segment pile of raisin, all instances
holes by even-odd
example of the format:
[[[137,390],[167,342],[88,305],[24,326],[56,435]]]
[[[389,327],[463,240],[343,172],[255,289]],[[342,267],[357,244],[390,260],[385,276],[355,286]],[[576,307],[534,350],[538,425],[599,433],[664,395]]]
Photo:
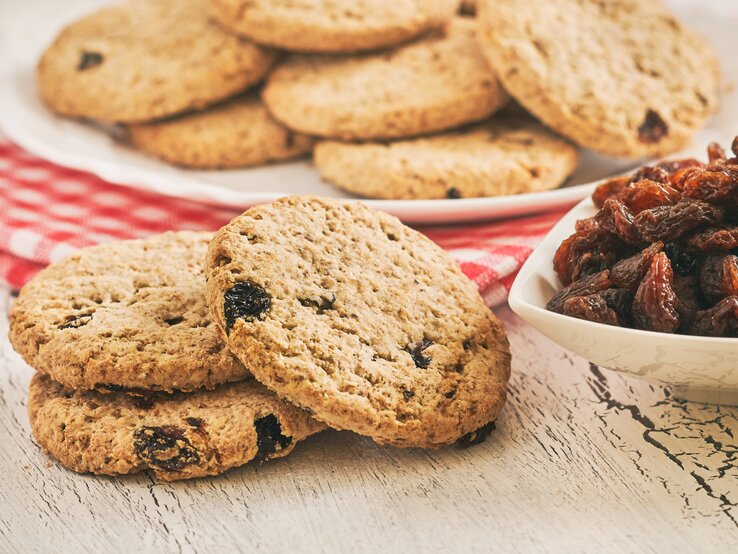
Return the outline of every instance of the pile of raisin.
[[[693,159],[669,161],[641,168],[632,175],[614,178],[600,185],[593,194],[593,202],[599,210],[596,216],[577,222],[575,233],[561,243],[554,257],[554,268],[564,288],[549,301],[547,309],[561,314],[600,323],[659,332],[721,337],[738,337],[738,136],[732,143],[732,158],[715,142],[708,147],[709,162],[705,164]]]

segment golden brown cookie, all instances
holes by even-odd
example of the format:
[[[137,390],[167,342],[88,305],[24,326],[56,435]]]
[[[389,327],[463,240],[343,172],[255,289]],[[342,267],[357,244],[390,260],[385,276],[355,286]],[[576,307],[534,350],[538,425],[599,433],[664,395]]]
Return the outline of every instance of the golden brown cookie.
[[[152,120],[194,109],[198,109],[240,92],[263,78],[275,60],[276,53],[231,35],[210,20],[207,8],[201,0],[130,0],[124,3],[105,8],[81,19],[66,27],[42,56],[37,69],[38,85],[42,98],[50,108],[61,115],[117,122],[136,122]]]
[[[256,94],[249,94],[209,108],[204,111],[192,113],[158,122],[130,125],[127,132],[134,146],[142,151],[171,163],[187,167],[205,169],[230,168],[265,164],[269,162],[294,158],[311,152],[313,140],[307,136],[295,133],[273,120]]]
[[[13,346],[29,365],[71,388],[111,390],[134,389],[161,390],[192,390],[247,378],[250,373],[230,352],[219,336],[206,304],[203,266],[206,250],[212,234],[182,231],[153,236],[146,239],[115,242],[90,247],[43,270],[24,286],[10,311],[10,339]]]
[[[260,462],[289,455],[298,441],[325,428],[302,411],[280,401],[275,395],[253,380],[219,386],[216,390],[190,393],[154,393],[144,398],[136,398],[122,393],[102,394],[92,391],[72,391],[41,374],[35,374],[30,386],[28,407],[32,431],[41,447],[68,468],[78,472],[113,475],[136,473],[150,468],[159,480],[170,481],[218,474],[249,462]]]
[[[326,181],[361,196],[385,199],[419,199],[462,198],[505,195],[548,190],[560,186],[578,165],[579,156],[577,148],[530,118],[495,117],[487,122],[438,135],[387,143],[352,143],[324,141],[317,144],[314,154],[315,164]]]
[[[717,102],[718,73],[716,57],[706,42],[673,17],[659,0],[563,0],[555,2],[535,0],[522,3],[515,0],[479,0],[480,44],[509,93],[527,109],[551,128],[581,145],[609,155],[632,157],[657,156],[681,149],[714,110]]]
[[[486,118],[506,103],[508,97],[482,55],[475,40],[475,24],[472,20],[458,18],[445,34],[437,34],[388,51],[360,56],[292,56],[272,73],[263,92],[263,98],[273,116],[291,129],[308,134],[350,140],[363,140],[399,138],[443,130]]]
[[[314,417],[337,429],[347,429],[372,437],[375,441],[403,447],[441,447],[480,429],[488,430],[504,404],[510,369],[510,354],[504,329],[481,299],[474,285],[440,247],[388,214],[373,211],[361,204],[308,197],[289,197],[247,211],[217,232],[208,251],[207,284],[209,306],[232,351],[249,364],[256,378],[287,401],[309,410]]]
[[[358,51],[390,46],[412,39],[429,30],[441,28],[453,15],[456,0],[342,0],[338,3],[334,0],[208,0],[213,14],[226,29],[249,38],[258,43],[292,51],[333,53]]]

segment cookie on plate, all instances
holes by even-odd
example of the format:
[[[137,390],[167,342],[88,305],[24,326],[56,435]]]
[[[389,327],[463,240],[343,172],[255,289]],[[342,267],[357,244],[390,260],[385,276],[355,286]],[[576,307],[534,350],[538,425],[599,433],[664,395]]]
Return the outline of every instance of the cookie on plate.
[[[211,388],[220,383],[241,380],[249,376],[249,372],[222,342],[206,304],[203,268],[207,247],[212,234],[203,232],[172,232],[144,239],[116,242],[90,247],[41,271],[21,291],[10,311],[10,339],[13,346],[29,365],[71,388],[110,390],[135,389],[172,391]]]
[[[405,137],[437,131],[484,119],[504,105],[508,98],[476,45],[474,21],[457,18],[446,34],[437,34],[388,51],[353,57],[296,55],[289,58],[270,75],[263,93],[263,97],[272,115],[288,127],[307,134],[344,139],[384,139]]]
[[[324,425],[313,420],[307,413],[282,402],[272,393],[253,380],[219,386],[216,390],[172,394],[154,393],[142,400],[122,393],[102,394],[92,391],[76,391],[66,388],[38,372],[31,381],[28,406],[32,431],[39,444],[65,467],[78,472],[112,475],[135,473],[150,468],[159,480],[170,481],[218,474],[251,461],[260,462],[285,456],[293,450],[297,442],[323,429]]]
[[[504,404],[510,369],[510,354],[505,331],[457,265],[440,247],[388,214],[376,212],[363,205],[309,197],[289,197],[247,211],[217,232],[209,248],[206,274],[209,306],[232,351],[249,364],[256,378],[287,401],[304,408],[331,427],[350,430],[372,437],[375,441],[403,447],[441,447],[483,428],[487,430]]]
[[[675,19],[659,0],[618,0],[595,2],[589,0],[533,1],[523,3],[513,0],[479,0],[480,41],[482,48],[510,94],[532,113],[553,129],[581,145],[609,155],[632,157],[663,155],[681,148],[713,111],[717,101],[718,73],[716,57],[706,42]]]
[[[205,169],[226,168],[259,165],[274,161],[294,158],[312,152],[312,138],[293,132],[274,121],[256,94],[250,94],[211,107],[204,111],[187,114],[158,122],[139,124],[128,126],[128,135],[134,146],[142,151],[171,163],[187,167]]]
[[[64,29],[40,59],[37,70],[38,84],[42,99],[56,112],[62,115],[116,122],[135,122],[151,120],[194,109],[198,109],[240,92],[263,78],[275,60],[276,53],[229,34],[209,18],[207,8],[201,0],[130,0],[125,3],[105,8],[73,23]]]
[[[486,122],[438,135],[387,143],[348,143],[332,141],[322,141],[315,147],[314,160],[323,178],[330,183],[361,196],[386,199],[423,199],[460,198],[505,195],[548,190],[560,186],[577,166],[579,157],[577,148],[531,119],[497,116]]]
[[[334,53],[372,49],[394,45],[412,39],[429,30],[442,27],[453,15],[456,5],[454,0],[343,0],[339,2],[326,0],[208,0],[214,15],[223,26],[233,32],[247,37],[258,43],[292,51]]]

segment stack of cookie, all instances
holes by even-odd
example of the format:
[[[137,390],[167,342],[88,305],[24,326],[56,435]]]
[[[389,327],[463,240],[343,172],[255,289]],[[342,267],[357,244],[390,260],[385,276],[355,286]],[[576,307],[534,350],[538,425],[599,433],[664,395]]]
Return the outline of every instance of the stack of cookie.
[[[513,0],[406,0],[400,1],[326,0],[131,0],[91,15],[67,27],[44,54],[37,69],[42,96],[49,106],[62,115],[124,123],[134,147],[172,163],[195,168],[225,168],[261,164],[313,153],[315,163],[325,180],[362,197],[407,199],[476,197],[546,190],[560,186],[576,167],[580,155],[572,142],[611,155],[635,157],[663,154],[682,147],[716,105],[716,59],[705,43],[671,17],[658,0],[618,0],[604,4],[587,0],[534,0],[523,5]],[[520,106],[505,109],[511,95]]]
[[[76,471],[118,475],[150,469],[162,480],[173,480],[216,474],[251,461],[263,461],[288,454],[296,443],[325,428],[348,429],[394,446],[435,448],[459,442],[470,445],[484,439],[503,405],[511,358],[504,330],[455,263],[437,245],[388,215],[360,205],[307,197],[292,197],[249,210],[215,233],[180,232],[91,247],[40,272],[21,292],[10,312],[10,342],[37,372],[30,385],[29,410],[32,429],[40,445],[67,467]]]

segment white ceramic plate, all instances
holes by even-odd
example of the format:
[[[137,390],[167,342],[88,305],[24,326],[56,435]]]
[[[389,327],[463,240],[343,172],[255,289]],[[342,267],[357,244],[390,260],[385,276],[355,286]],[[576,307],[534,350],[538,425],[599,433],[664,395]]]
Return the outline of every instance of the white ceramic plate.
[[[552,263],[554,253],[562,241],[573,233],[576,221],[594,215],[597,211],[591,200],[587,198],[570,211],[551,231],[522,267],[510,291],[509,302],[512,310],[550,339],[567,349],[601,366],[633,375],[639,378],[672,386],[674,395],[685,399],[713,403],[738,405],[738,339],[685,336],[615,327],[582,320],[547,311],[545,307],[549,299],[562,288],[554,271]]]
[[[92,172],[110,182],[155,191],[163,194],[242,208],[287,194],[313,194],[344,198],[351,196],[321,181],[317,172],[307,160],[253,169],[220,171],[198,171],[178,169],[144,156],[117,142],[99,128],[54,117],[38,100],[33,72],[38,56],[63,25],[111,1],[107,0],[69,0],[65,2],[34,0],[11,2],[0,0],[0,105],[0,126],[10,138],[32,152],[58,164]],[[366,203],[414,223],[445,223],[504,217],[549,210],[571,205],[591,192],[591,182],[629,169],[638,163],[604,157],[585,151],[582,165],[564,189],[520,195],[474,199],[395,201],[371,200]],[[724,72],[729,76],[738,75],[738,58],[735,54],[735,30],[738,26],[738,3],[727,0],[690,1],[686,0],[669,0],[676,12],[711,38],[722,59]],[[694,143],[701,145],[711,140],[727,141],[738,128],[738,105],[731,94],[724,103],[722,111],[695,139]]]

